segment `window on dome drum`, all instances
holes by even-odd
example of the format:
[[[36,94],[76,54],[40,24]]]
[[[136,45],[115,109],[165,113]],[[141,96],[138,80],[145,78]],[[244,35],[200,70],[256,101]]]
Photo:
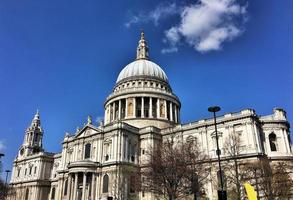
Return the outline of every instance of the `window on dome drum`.
[[[148,118],[149,116],[149,105],[150,101],[149,103],[150,98],[148,97],[144,97],[144,117]]]
[[[132,102],[128,102],[128,107],[127,116],[133,116],[133,106],[132,99],[127,100]]]
[[[136,100],[136,117],[141,117],[141,97],[137,97]]]
[[[89,143],[88,142],[85,146],[84,160],[85,159],[87,159],[91,157],[91,144]]]
[[[157,98],[152,98],[152,115],[155,119],[157,116]]]
[[[17,177],[21,176],[20,175],[21,168],[18,168],[17,173]]]
[[[52,190],[51,195],[51,199],[54,200],[55,198],[55,187],[53,187]]]
[[[277,139],[275,134],[274,133],[270,133],[272,134],[269,134],[269,142],[271,151],[277,151]]]
[[[126,101],[127,100],[123,99],[121,101],[121,119],[124,119],[126,114]]]
[[[29,188],[27,188],[25,194],[25,200],[29,200]]]
[[[32,167],[30,167],[29,170],[29,175],[33,174],[32,173]]]
[[[108,193],[109,181],[109,177],[106,173],[103,178],[103,193]]]
[[[37,170],[37,169],[36,165],[34,169],[34,174],[36,174]]]

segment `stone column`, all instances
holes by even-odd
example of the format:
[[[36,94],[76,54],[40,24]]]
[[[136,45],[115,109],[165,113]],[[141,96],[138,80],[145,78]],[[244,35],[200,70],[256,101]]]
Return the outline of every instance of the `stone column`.
[[[177,107],[175,103],[174,108],[174,114],[176,116],[174,116],[176,124],[178,122],[177,115]]]
[[[86,180],[87,176],[86,178],[87,173],[85,171],[83,174],[83,179],[82,194],[82,200],[85,200],[86,198],[86,193],[85,195],[86,189]]]
[[[281,130],[283,134],[283,138],[284,144],[286,147],[285,148],[287,153],[290,153],[290,147],[289,149],[290,146],[288,140],[288,136],[286,131],[284,130],[286,129],[281,129]]]
[[[74,185],[73,196],[73,200],[75,200],[77,197],[76,193],[77,194],[78,179],[78,173],[75,173]]]
[[[91,200],[94,200],[95,198],[95,174],[93,171],[92,176],[91,191],[91,195],[90,193],[91,197]]]
[[[169,105],[170,109],[169,107],[170,117],[170,121],[173,121],[173,105],[171,101],[170,103],[170,107]]]
[[[165,112],[165,119],[169,118],[167,116],[167,102],[168,101],[164,100],[164,106],[165,110],[164,108]]]
[[[109,123],[108,122],[107,115],[108,107],[106,105],[105,110],[104,116],[105,124]]]
[[[254,131],[254,135],[256,139],[257,145],[256,143],[257,151],[257,152],[261,153],[262,151],[262,147],[261,149],[262,143],[259,132],[255,123],[256,122],[252,122],[252,124]],[[268,152],[267,146],[267,142],[265,142],[265,147],[264,147],[267,152]],[[267,137],[266,139],[265,137],[266,141],[268,141]],[[265,136],[266,138],[266,133]]]
[[[71,174],[68,175],[67,190],[67,199],[70,200],[71,200],[71,199],[72,187],[71,189],[72,185],[72,178]]]
[[[152,107],[152,97],[150,97],[149,100],[149,117],[152,118],[153,118]]]
[[[116,102],[114,100],[112,108],[113,110],[113,120],[117,119],[116,118],[116,109],[115,111],[116,107]]]
[[[125,101],[125,118],[128,118],[128,98],[126,98]]]
[[[157,112],[156,110],[157,114],[157,118],[160,118],[160,103],[161,99],[158,98],[157,101]]]
[[[141,117],[144,118],[144,97],[141,97]]]
[[[136,99],[134,96],[133,101],[133,116],[135,119],[136,115]]]
[[[123,118],[121,116],[121,100],[119,100],[118,107],[118,119],[119,119]]]
[[[180,111],[179,106],[177,110],[178,112],[177,113],[178,117],[176,118],[178,118],[178,122],[180,122]]]

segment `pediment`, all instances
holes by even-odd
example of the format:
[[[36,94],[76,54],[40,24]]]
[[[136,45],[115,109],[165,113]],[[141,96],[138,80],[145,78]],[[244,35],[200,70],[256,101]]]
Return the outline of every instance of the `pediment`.
[[[94,126],[90,124],[87,125],[85,125],[75,136],[75,138],[80,138],[87,137],[91,135],[98,134],[96,133],[100,133],[103,131],[97,127]]]

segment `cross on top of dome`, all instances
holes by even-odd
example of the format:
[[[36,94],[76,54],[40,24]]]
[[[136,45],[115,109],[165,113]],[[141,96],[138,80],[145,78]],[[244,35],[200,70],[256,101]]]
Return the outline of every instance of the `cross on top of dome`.
[[[147,43],[144,37],[144,32],[142,29],[141,33],[141,37],[138,44],[137,51],[137,55],[136,59],[138,60],[139,59],[149,59],[149,55]]]

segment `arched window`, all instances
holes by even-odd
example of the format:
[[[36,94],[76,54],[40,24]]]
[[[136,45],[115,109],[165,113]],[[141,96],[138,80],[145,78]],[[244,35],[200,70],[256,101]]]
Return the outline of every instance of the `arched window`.
[[[135,183],[136,181],[134,176],[132,176],[134,175],[130,176],[129,181],[129,187],[130,185],[129,189],[130,194],[131,193],[135,193]]]
[[[277,142],[276,135],[273,133],[272,132],[269,136],[269,140],[270,146],[271,151],[277,151],[277,147],[276,142]]]
[[[66,179],[64,186],[64,196],[67,196],[68,184],[68,179]]]
[[[92,157],[91,156],[91,144],[89,143],[88,142],[85,146],[84,160],[85,159]]]
[[[103,178],[103,193],[108,193],[109,181],[109,177],[106,173]]]
[[[29,200],[29,188],[27,188],[26,191],[25,196],[25,200]]]
[[[54,200],[55,198],[55,187],[52,188],[51,199]]]

